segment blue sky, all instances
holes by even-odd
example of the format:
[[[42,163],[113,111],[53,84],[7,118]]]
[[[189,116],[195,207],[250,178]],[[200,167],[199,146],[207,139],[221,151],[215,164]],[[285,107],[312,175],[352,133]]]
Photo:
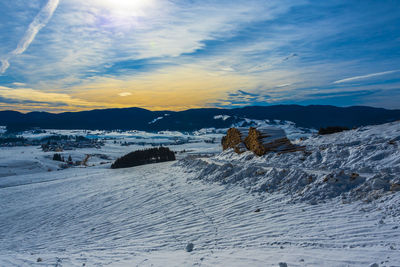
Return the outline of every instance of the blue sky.
[[[287,1],[283,0],[271,1],[150,0],[16,0],[0,2],[1,13],[0,22],[0,109],[11,109],[23,111],[42,110],[58,112],[63,111],[118,107],[141,107],[154,110],[178,110],[202,107],[234,107],[252,105],[295,104],[326,104],[342,106],[363,105],[399,109],[400,101],[400,5],[398,1]]]

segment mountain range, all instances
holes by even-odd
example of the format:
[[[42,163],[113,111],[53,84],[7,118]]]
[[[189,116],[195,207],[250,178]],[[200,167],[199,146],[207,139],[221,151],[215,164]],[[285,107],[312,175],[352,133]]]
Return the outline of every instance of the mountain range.
[[[0,125],[7,126],[11,129],[25,129],[35,127],[46,129],[100,129],[109,130],[113,129],[155,131],[165,130],[190,131],[211,127],[220,128],[226,128],[245,119],[270,120],[283,120],[295,122],[297,126],[316,129],[329,126],[342,126],[350,128],[366,125],[378,124],[400,120],[400,110],[392,110],[362,106],[340,107],[325,105],[311,105],[307,106],[293,105],[274,105],[272,106],[252,106],[230,109],[207,108],[193,109],[182,111],[152,111],[140,108],[107,109],[75,112],[54,113],[44,112],[37,112],[23,113],[15,111],[0,111]]]

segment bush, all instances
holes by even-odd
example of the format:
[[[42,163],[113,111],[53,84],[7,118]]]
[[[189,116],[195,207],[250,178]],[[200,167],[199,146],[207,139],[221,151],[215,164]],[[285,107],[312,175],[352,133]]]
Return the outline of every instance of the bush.
[[[323,135],[329,134],[336,133],[349,130],[349,128],[340,126],[329,126],[325,128],[320,128],[318,134]]]
[[[136,166],[152,163],[171,161],[175,160],[175,153],[166,147],[161,147],[157,148],[154,148],[142,150],[138,150],[125,155],[115,161],[111,166],[112,169],[122,168],[126,168]]]

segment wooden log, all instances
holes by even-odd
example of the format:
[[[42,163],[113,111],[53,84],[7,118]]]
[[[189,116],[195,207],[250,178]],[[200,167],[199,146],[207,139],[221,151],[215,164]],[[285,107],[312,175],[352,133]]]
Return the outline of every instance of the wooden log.
[[[222,138],[221,143],[224,151],[225,150],[229,148],[233,148],[236,153],[241,153],[245,151],[246,151],[246,147],[244,144],[244,140],[247,136],[248,130],[245,128],[231,128],[227,131],[227,135]]]

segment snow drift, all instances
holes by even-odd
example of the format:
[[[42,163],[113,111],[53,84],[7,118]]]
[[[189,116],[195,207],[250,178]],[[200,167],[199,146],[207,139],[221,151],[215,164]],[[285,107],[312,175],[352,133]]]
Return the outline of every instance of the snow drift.
[[[365,201],[369,201],[394,192],[400,190],[400,152],[399,148],[400,134],[400,121],[381,125],[364,127],[353,130],[325,136],[316,135],[304,140],[299,139],[295,143],[306,147],[306,150],[292,153],[268,153],[260,157],[255,156],[252,152],[246,152],[238,155],[231,149],[227,150],[216,156],[206,159],[187,158],[176,164],[186,167],[187,172],[195,172],[196,174],[193,179],[224,184],[239,184],[252,192],[268,193],[279,192],[289,195],[293,201],[306,201],[313,203],[340,196],[344,202],[361,199]]]

